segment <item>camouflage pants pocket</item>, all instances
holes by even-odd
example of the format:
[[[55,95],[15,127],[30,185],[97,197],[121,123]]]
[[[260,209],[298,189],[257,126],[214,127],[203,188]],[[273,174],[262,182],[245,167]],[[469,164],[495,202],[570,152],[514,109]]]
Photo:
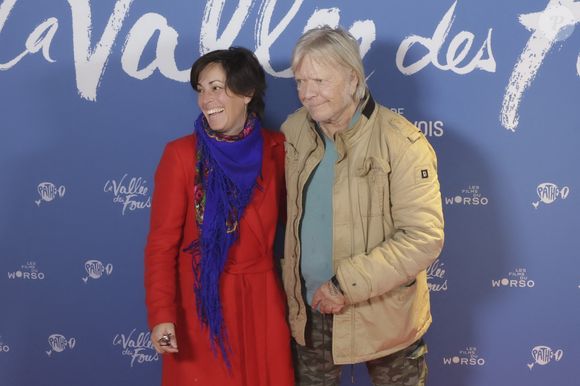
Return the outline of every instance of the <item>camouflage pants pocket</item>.
[[[310,320],[311,326],[308,332],[308,346],[303,346],[293,343],[295,361],[296,381],[296,386],[338,386],[340,382],[341,366],[334,365],[332,355],[332,316],[313,312]]]
[[[427,346],[421,339],[407,348],[393,354],[367,362],[368,371],[374,386],[425,386],[428,371],[425,356],[427,352]]]
[[[301,346],[293,342],[296,382],[296,386],[339,386],[341,377],[341,366],[333,364],[332,351],[332,316],[313,312],[309,317],[309,327],[307,331],[307,346]],[[425,356],[428,349],[422,339],[404,349],[391,355],[366,362],[367,369],[374,386],[425,386],[427,371]]]

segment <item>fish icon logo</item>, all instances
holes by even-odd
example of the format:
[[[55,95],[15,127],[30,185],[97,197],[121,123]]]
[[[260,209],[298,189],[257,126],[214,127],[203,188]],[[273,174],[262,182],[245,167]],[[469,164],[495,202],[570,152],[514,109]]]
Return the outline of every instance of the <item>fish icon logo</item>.
[[[51,348],[48,352],[47,350],[46,353],[49,357],[54,352],[58,353],[63,352],[66,348],[73,349],[76,344],[76,340],[74,338],[66,339],[64,335],[58,334],[53,334],[48,337],[48,342]]]
[[[532,202],[533,208],[537,209],[540,203],[551,204],[557,200],[558,198],[565,199],[569,196],[570,190],[568,186],[560,187],[553,183],[546,182],[538,185],[536,190],[539,200],[540,201]]]
[[[113,264],[108,264],[104,265],[101,261],[97,260],[87,260],[84,265],[86,273],[89,275],[82,278],[84,283],[88,283],[87,282],[89,278],[95,279],[100,279],[104,273],[108,276],[112,274],[113,268]]]
[[[49,202],[53,201],[57,197],[62,198],[66,192],[66,188],[63,186],[57,187],[53,183],[49,182],[41,182],[37,187],[37,191],[41,199],[35,201],[38,207],[43,202]]]
[[[535,362],[527,365],[530,370],[537,364],[543,366],[549,364],[553,360],[557,362],[561,360],[563,356],[563,350],[559,349],[555,351],[547,346],[535,346],[532,350],[531,354]]]

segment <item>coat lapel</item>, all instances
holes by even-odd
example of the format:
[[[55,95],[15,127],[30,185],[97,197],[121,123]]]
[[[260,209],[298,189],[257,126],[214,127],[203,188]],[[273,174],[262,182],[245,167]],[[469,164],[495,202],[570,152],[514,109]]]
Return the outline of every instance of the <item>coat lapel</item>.
[[[247,207],[244,215],[241,221],[246,223],[257,239],[265,252],[268,248],[266,237],[266,233],[264,229],[260,214],[264,210],[271,210],[274,208],[263,208],[270,189],[272,189],[276,174],[276,163],[274,159],[274,149],[275,143],[268,135],[264,133],[264,142],[261,178],[258,179],[259,186],[255,188],[252,199]]]

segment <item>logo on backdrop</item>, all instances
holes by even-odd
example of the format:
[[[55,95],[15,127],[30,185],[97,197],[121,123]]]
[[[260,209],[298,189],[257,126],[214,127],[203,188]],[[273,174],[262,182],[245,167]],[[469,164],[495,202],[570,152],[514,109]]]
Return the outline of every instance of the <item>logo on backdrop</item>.
[[[532,33],[527,43],[514,67],[504,94],[500,116],[501,125],[514,132],[519,123],[519,110],[523,96],[534,80],[544,60],[555,44],[564,40],[572,34],[575,24],[580,23],[580,2],[572,0],[550,0],[546,7],[543,11],[524,14],[519,15],[519,22]],[[580,77],[580,55],[576,65],[577,72]]]
[[[21,268],[12,272],[8,272],[8,278],[14,280],[18,279],[25,280],[45,280],[45,274],[37,267],[37,263],[33,261],[29,261],[19,267]]]
[[[128,178],[128,174],[126,172],[120,180],[110,179],[112,180],[107,180],[104,186],[104,192],[113,194],[113,202],[122,205],[122,215],[125,215],[129,211],[133,211],[152,207],[151,206],[151,197],[147,185],[147,181],[140,177],[136,177]]]
[[[110,276],[113,270],[113,266],[111,263],[105,264],[98,260],[87,260],[84,264],[84,266],[87,276],[82,277],[83,282],[86,283],[88,282],[89,278],[96,280],[100,279],[104,276]]]
[[[35,200],[36,206],[40,206],[42,202],[51,202],[57,198],[62,198],[66,192],[66,188],[62,185],[58,187],[51,182],[43,182],[37,185],[37,191],[41,199]]]
[[[4,353],[8,353],[10,350],[10,346],[4,342],[4,341],[1,335],[0,338],[0,354]]]
[[[486,362],[484,358],[479,355],[476,347],[468,347],[463,350],[460,350],[458,354],[452,357],[443,357],[443,364],[453,366],[451,365],[460,366],[484,366]]]
[[[59,334],[53,334],[48,337],[48,342],[50,346],[50,350],[46,351],[46,354],[50,357],[54,353],[61,353],[67,349],[71,350],[75,348],[76,342],[75,338],[67,338],[63,335]]]
[[[570,192],[570,190],[568,186],[559,187],[559,186],[553,183],[547,182],[537,185],[536,192],[539,199],[540,200],[532,202],[533,208],[537,209],[541,203],[549,205],[555,202],[556,200],[561,199],[563,200],[567,198]]]
[[[452,206],[484,206],[488,205],[489,201],[488,197],[484,196],[481,192],[480,185],[471,185],[463,189],[462,189],[460,193],[454,196],[444,198],[445,205]]]
[[[516,268],[514,271],[510,272],[502,278],[496,280],[492,279],[491,282],[491,286],[497,288],[501,287],[518,288],[533,288],[535,285],[535,281],[530,279],[528,276],[527,269],[525,268]]]
[[[130,27],[124,24],[134,0],[118,0],[103,31],[96,33],[100,38],[92,38],[91,8],[88,0],[70,2],[74,65],[78,94],[88,101],[97,101],[97,91],[116,42],[122,40],[126,41],[120,53],[122,70],[134,79],[145,80],[158,70],[166,78],[186,83],[189,73],[188,69],[179,69],[175,57],[175,50],[178,45],[179,32],[169,24],[163,15],[153,12],[143,15]],[[455,8],[459,2],[455,1],[439,21],[431,37],[412,34],[404,39],[397,50],[395,62],[400,72],[406,75],[413,75],[431,64],[441,71],[451,71],[459,75],[466,75],[477,70],[496,73],[496,63],[492,48],[492,28],[488,28],[487,35],[479,47],[474,46],[474,41],[483,39],[467,29],[450,35],[456,17]],[[501,125],[514,132],[519,123],[519,108],[525,92],[531,85],[544,60],[555,44],[564,40],[573,33],[575,25],[580,23],[580,2],[572,0],[549,0],[544,11],[519,14],[519,21],[531,34],[514,67],[505,90],[500,117]],[[200,53],[233,45],[244,25],[248,22],[253,2],[240,0],[229,20],[221,20],[225,0],[208,0],[201,20],[200,37]],[[270,50],[297,15],[304,0],[296,0],[274,26],[272,22],[276,1],[262,0],[255,22],[255,52],[266,72],[275,77],[291,77],[290,68],[279,71],[273,70]],[[23,51],[7,62],[0,63],[0,72],[14,68],[26,55],[41,53],[45,61],[54,63],[50,50],[61,20],[56,17],[49,17],[32,30],[23,44]],[[376,38],[376,28],[373,20],[356,20],[348,30],[360,43],[363,58]],[[345,23],[340,21],[340,8],[318,8],[307,20],[304,31],[316,25],[328,24],[334,26]],[[11,14],[17,0],[5,0],[0,8],[0,33]],[[146,47],[150,43],[156,44],[158,53],[166,53],[163,57],[155,57],[143,68],[139,67]],[[423,56],[409,54],[410,49],[421,46]],[[122,29],[130,30],[124,39],[118,36]],[[580,77],[580,55],[575,65]],[[406,60],[408,56],[416,59],[410,63]]]
[[[444,122],[439,120],[435,121],[429,120],[424,120],[420,121],[413,121],[412,123],[427,137],[442,137],[444,134]],[[399,107],[397,108],[390,108],[390,110],[397,113],[402,116],[404,116],[404,107]]]
[[[571,8],[574,4],[570,4],[570,7],[560,4],[550,2],[543,13],[539,16],[538,30],[548,39],[553,39],[556,41],[564,41],[573,34],[575,27],[576,19]]]
[[[98,31],[93,24],[90,0],[69,1],[70,9],[74,64],[78,92],[81,97],[90,101],[96,101],[98,88],[116,43],[123,39],[125,43],[120,51],[121,67],[126,74],[140,81],[149,77],[157,70],[168,79],[185,82],[189,79],[189,69],[179,69],[174,52],[178,45],[179,32],[169,24],[165,16],[151,11],[141,16],[131,27],[125,23],[134,0],[117,0],[105,28]],[[222,20],[222,11],[226,0],[207,0],[201,21],[199,47],[202,54],[215,49],[232,46],[246,23],[250,20],[249,15],[255,3],[249,0],[239,1],[229,20]],[[272,20],[272,14],[280,15],[276,0],[262,0],[255,21],[255,53],[266,72],[273,76],[290,78],[292,74],[290,68],[276,72],[272,67],[270,55],[271,48],[297,15],[304,0],[295,0],[275,25]],[[23,44],[23,51],[7,62],[0,64],[0,71],[11,69],[27,56],[41,52],[44,59],[51,63],[55,62],[50,52],[58,27],[65,21],[50,16],[32,30]],[[376,38],[375,23],[371,20],[355,20],[349,30],[360,43],[361,58],[365,56]],[[333,7],[314,10],[307,20],[304,31],[318,25],[328,24],[334,26],[347,24],[340,21],[340,8]],[[17,0],[5,0],[0,8],[0,31],[13,10]],[[157,45],[157,55],[150,60],[147,65],[142,66],[142,58],[149,44]],[[125,37],[118,36],[121,29],[129,31]]]
[[[444,267],[444,263],[437,259],[428,267],[427,271],[427,275],[428,287],[431,292],[436,292],[447,291],[447,286],[446,271]]]
[[[159,355],[155,350],[151,343],[150,336],[151,336],[150,332],[141,332],[137,333],[135,328],[128,335],[122,334],[116,334],[112,341],[113,346],[121,346],[121,355],[130,357],[130,366],[132,367],[136,364],[142,364],[150,362],[158,361]]]
[[[547,346],[540,345],[533,347],[531,351],[531,355],[534,361],[533,363],[528,363],[527,365],[530,370],[531,371],[536,364],[542,366],[548,365],[553,362],[557,362],[561,360],[564,353],[562,349],[555,350]]]
[[[416,35],[410,35],[401,42],[396,54],[396,65],[400,72],[406,75],[412,75],[420,71],[430,64],[443,71],[451,71],[460,75],[464,75],[478,69],[492,73],[496,71],[496,64],[491,46],[492,28],[488,30],[487,37],[477,52],[470,60],[465,59],[475,39],[475,35],[469,31],[461,31],[454,36],[448,46],[446,55],[439,54],[445,44],[455,18],[455,9],[458,1],[455,1],[442,18],[431,37],[427,37]],[[416,45],[423,46],[424,55],[414,62],[406,65],[405,60],[410,49]],[[440,57],[446,57],[446,62],[441,64]],[[461,46],[461,52],[457,51]]]

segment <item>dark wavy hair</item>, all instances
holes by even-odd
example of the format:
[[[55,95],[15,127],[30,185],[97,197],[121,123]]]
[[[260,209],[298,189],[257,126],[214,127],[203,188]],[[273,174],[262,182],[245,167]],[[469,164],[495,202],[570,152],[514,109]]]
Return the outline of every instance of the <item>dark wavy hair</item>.
[[[218,63],[223,67],[226,75],[226,87],[234,93],[243,96],[251,96],[252,98],[247,107],[249,113],[254,113],[262,120],[265,108],[264,95],[266,87],[265,73],[256,56],[248,49],[241,47],[232,47],[225,49],[212,51],[200,57],[193,63],[190,74],[190,84],[197,93],[198,78],[200,74],[209,64]]]

